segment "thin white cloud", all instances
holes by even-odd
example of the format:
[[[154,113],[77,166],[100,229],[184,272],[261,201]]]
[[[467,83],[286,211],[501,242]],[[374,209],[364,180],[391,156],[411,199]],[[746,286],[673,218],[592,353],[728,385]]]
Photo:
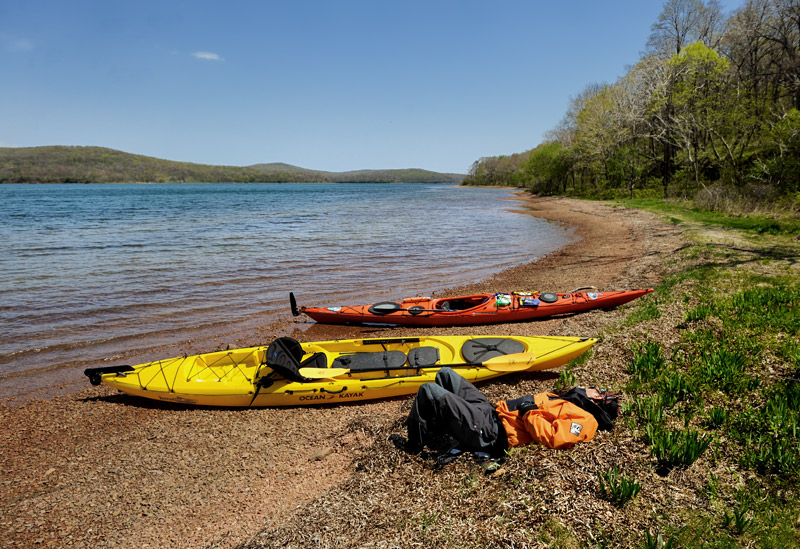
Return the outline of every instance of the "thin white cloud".
[[[203,51],[199,51],[192,53],[192,56],[198,59],[204,60],[217,61],[224,61],[224,59],[216,53]]]
[[[29,39],[10,35],[0,31],[0,44],[6,51],[28,51],[33,50],[35,46],[33,42]]]

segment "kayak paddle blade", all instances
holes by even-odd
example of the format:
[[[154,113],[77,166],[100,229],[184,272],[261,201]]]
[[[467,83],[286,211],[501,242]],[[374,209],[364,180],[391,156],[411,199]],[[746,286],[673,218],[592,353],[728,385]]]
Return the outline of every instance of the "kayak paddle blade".
[[[298,373],[305,378],[314,379],[327,379],[343,375],[348,373],[351,371],[346,368],[323,368],[305,367],[303,368],[299,368]]]
[[[505,372],[514,372],[526,370],[532,366],[537,358],[535,353],[518,353],[500,356],[489,359],[483,362],[483,366],[492,371]]]

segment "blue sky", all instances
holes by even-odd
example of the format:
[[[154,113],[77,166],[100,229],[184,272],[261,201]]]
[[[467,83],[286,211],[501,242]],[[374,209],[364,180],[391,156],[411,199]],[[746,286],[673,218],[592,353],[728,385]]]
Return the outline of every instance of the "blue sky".
[[[637,61],[663,3],[656,0],[574,0],[570,2],[441,0],[392,2],[339,0],[231,1],[0,0],[0,146],[95,145],[177,161],[242,166],[265,162],[284,162],[312,169],[339,171],[362,169],[415,168],[464,173],[479,157],[519,152],[535,147],[563,116],[571,99],[592,82],[613,82]],[[727,10],[741,3],[725,2]]]

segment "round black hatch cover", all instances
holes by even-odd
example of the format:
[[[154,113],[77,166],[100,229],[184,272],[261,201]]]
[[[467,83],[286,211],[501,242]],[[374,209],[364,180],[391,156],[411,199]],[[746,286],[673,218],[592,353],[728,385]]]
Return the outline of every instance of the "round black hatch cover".
[[[385,315],[399,310],[402,308],[401,304],[394,302],[380,302],[370,306],[368,309],[369,312],[375,315]]]
[[[557,301],[558,301],[558,297],[555,293],[548,292],[540,294],[539,299],[544,302],[547,303],[553,303]]]

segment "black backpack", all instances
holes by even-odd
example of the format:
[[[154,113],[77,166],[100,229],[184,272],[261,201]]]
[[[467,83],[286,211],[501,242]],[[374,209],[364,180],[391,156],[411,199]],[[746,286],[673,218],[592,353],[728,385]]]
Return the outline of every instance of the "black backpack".
[[[606,391],[600,391],[602,397],[596,400],[587,396],[585,388],[581,387],[575,387],[562,396],[556,397],[570,402],[578,406],[592,415],[598,421],[598,430],[605,431],[612,429],[619,410],[618,397],[613,393]]]

